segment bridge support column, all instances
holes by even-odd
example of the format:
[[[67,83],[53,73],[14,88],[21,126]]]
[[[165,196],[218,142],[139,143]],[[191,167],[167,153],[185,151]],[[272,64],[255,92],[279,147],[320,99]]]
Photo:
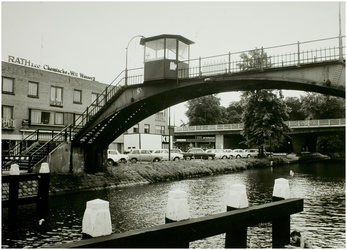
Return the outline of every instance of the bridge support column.
[[[216,134],[215,137],[215,148],[218,149],[223,149],[224,147],[224,135]]]
[[[304,135],[302,134],[298,134],[296,135],[291,135],[294,153],[299,154],[302,152],[308,151],[312,153],[318,151],[316,150],[317,140],[317,136],[316,134],[312,134],[308,135],[309,134]]]
[[[93,174],[94,173],[104,171],[106,170],[106,166],[105,162],[107,158],[107,148],[105,149],[100,147],[86,146],[84,150],[85,171],[87,173]]]

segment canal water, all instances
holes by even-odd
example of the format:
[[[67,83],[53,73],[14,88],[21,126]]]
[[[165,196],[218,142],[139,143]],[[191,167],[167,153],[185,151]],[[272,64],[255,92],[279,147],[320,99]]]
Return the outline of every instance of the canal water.
[[[304,211],[291,216],[291,229],[301,231],[310,242],[313,247],[322,248],[346,248],[345,211],[345,162],[326,161],[317,163],[291,164],[279,167],[251,170],[236,173],[154,184],[149,184],[98,191],[87,192],[50,197],[49,216],[43,223],[39,224],[40,217],[36,216],[36,205],[30,205],[19,207],[19,219],[16,236],[11,239],[7,231],[6,218],[6,209],[3,209],[2,248],[11,247],[19,248],[28,247],[40,247],[74,241],[82,238],[81,227],[83,215],[86,207],[86,202],[97,198],[109,201],[113,232],[116,233],[153,226],[165,223],[165,213],[169,190],[179,189],[187,192],[191,216],[193,218],[219,213],[226,211],[226,201],[232,184],[245,184],[250,206],[271,202],[274,180],[278,178],[288,178],[292,198],[304,198]],[[272,231],[270,223],[262,223],[248,229],[248,248],[271,248],[271,235]],[[224,234],[189,243],[191,248],[224,248]],[[289,173],[290,169],[295,173],[292,178]]]

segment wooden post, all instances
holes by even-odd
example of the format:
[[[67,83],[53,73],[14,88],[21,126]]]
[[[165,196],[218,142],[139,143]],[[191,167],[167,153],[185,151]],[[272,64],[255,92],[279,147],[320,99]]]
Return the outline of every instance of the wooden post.
[[[290,215],[286,216],[284,216],[279,218],[272,221],[272,247],[275,248],[282,248],[290,243]],[[273,192],[273,201],[277,201],[286,199],[290,198],[290,190],[288,180],[287,180],[283,178],[280,178],[275,180],[275,182]]]
[[[37,211],[38,215],[45,217],[46,217],[48,213],[49,197],[49,190],[50,176],[50,172],[48,163],[42,163],[41,166],[38,176],[38,192]]]
[[[18,203],[19,183],[19,178],[20,174],[19,165],[17,164],[12,164],[10,170],[10,176],[11,176],[9,184],[9,201],[8,214],[9,224],[10,234],[14,233],[16,226],[18,210]]]
[[[247,226],[237,225],[230,225],[228,230],[226,232],[225,244],[225,248],[247,248]],[[231,186],[231,190],[229,195],[227,199],[227,211],[232,211],[237,209],[248,208],[248,200],[246,192],[246,188],[245,185],[240,184],[236,184]]]
[[[84,237],[97,237],[101,236],[110,235],[112,231],[111,217],[109,209],[109,202],[100,199],[96,199],[87,202],[87,203],[82,222],[82,232],[84,235]]]
[[[165,224],[169,223],[176,222],[189,219],[190,217],[190,213],[188,204],[187,199],[187,192],[179,190],[174,190],[169,192],[168,196],[168,200],[165,218]],[[167,240],[169,248],[189,248],[189,240],[184,238],[184,236],[177,234],[168,236]]]

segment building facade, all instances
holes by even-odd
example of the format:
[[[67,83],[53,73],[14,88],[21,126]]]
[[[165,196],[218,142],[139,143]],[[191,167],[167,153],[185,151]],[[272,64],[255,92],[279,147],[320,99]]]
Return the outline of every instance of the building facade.
[[[94,103],[101,106],[104,103],[98,103],[99,97],[108,85],[97,81],[96,82],[94,77],[89,77],[83,74],[79,74],[72,71],[68,72],[63,70],[53,69],[46,65],[42,68],[37,65],[33,65],[27,64],[25,59],[17,60],[9,57],[9,62],[2,62],[2,150],[7,150],[36,130],[45,131],[49,133],[54,130],[59,131],[71,123],[75,123],[90,104]],[[133,133],[142,134],[149,134],[156,135],[161,141],[163,136],[168,134],[168,126],[167,111],[162,111],[144,120],[117,139],[110,146],[110,148],[115,148],[122,152],[124,151],[124,144],[127,144],[128,135]]]

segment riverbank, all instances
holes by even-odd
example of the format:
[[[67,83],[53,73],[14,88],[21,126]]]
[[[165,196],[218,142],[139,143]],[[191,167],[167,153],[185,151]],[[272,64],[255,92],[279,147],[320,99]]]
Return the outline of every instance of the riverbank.
[[[226,174],[245,170],[249,169],[262,168],[273,166],[279,166],[290,162],[287,157],[275,157],[274,158],[260,159],[255,158],[243,159],[221,160],[208,161],[206,160],[197,160],[173,162],[166,161],[157,163],[152,163],[120,164],[113,167],[109,167],[107,172],[92,174],[83,174],[79,175],[63,174],[65,175],[52,174],[50,182],[50,195],[56,195],[76,192],[98,190],[126,186],[146,184],[169,181],[186,179],[219,174]]]

